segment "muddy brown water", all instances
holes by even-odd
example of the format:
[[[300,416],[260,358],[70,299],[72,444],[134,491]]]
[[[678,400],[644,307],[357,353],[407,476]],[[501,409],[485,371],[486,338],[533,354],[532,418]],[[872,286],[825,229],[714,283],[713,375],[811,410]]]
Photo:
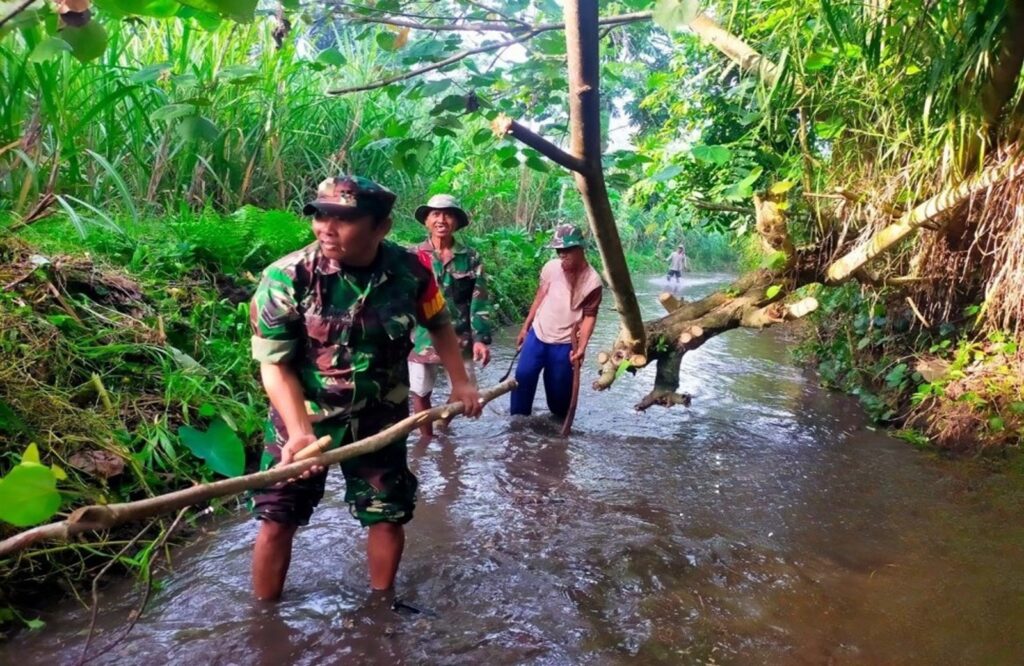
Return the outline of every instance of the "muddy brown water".
[[[411,447],[411,463],[421,480],[420,501],[398,582],[399,596],[423,612],[395,612],[368,594],[364,557],[365,535],[347,514],[338,472],[310,527],[300,531],[284,600],[270,606],[249,599],[249,556],[256,525],[242,514],[212,521],[191,544],[175,551],[173,566],[128,638],[90,663],[303,664],[847,663],[1024,664],[1024,530],[1020,503],[969,485],[908,445],[871,429],[855,401],[819,388],[813,375],[790,360],[791,333],[737,330],[717,337],[683,360],[682,387],[694,395],[692,407],[636,413],[630,408],[653,384],[653,368],[620,381],[608,392],[583,391],[573,437],[558,437],[559,425],[544,415],[509,419],[507,398],[496,401],[477,422],[456,421],[449,434],[426,448]],[[0,646],[0,663],[61,664],[78,660],[88,624],[88,611],[72,602],[43,616],[48,625]],[[104,591],[93,653],[123,632],[140,595],[126,579]],[[491,384],[506,370],[512,351],[507,337],[495,345],[495,361],[481,373],[481,385]],[[688,275],[682,296],[704,295],[728,276]],[[590,357],[616,334],[615,315],[605,306]],[[645,316],[656,316],[660,279],[640,285]]]

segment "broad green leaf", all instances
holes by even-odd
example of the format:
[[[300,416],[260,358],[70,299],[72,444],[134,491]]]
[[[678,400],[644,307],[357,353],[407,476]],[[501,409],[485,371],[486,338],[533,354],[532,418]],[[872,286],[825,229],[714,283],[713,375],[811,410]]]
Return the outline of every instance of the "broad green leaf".
[[[623,360],[617,367],[614,378],[617,380],[631,367],[628,360]]]
[[[243,443],[236,434],[221,418],[213,420],[206,432],[187,426],[180,426],[178,433],[182,442],[192,453],[206,462],[207,466],[215,472],[230,477],[242,475],[245,461]]]
[[[155,122],[172,120],[192,115],[196,113],[196,109],[194,105],[188,104],[168,104],[153,111],[150,115],[150,119]]]
[[[177,126],[177,130],[180,136],[186,140],[190,140],[215,141],[219,135],[219,129],[208,119],[201,116],[190,116],[182,119]]]
[[[725,165],[732,157],[732,153],[727,147],[719,145],[697,145],[692,148],[691,152],[695,159],[701,162],[712,163],[721,166]]]
[[[483,144],[493,137],[493,131],[487,128],[478,129],[473,135],[472,140],[473,146],[478,146]]]
[[[816,72],[829,66],[834,63],[834,57],[831,53],[819,51],[811,54],[805,61],[805,69],[809,72]]]
[[[319,62],[327,65],[340,67],[347,64],[347,58],[336,48],[329,48],[319,53],[316,60]]]
[[[129,76],[129,80],[134,83],[148,83],[158,80],[163,73],[169,70],[172,65],[168,62],[163,62],[154,64],[141,68]]]
[[[550,171],[550,166],[543,159],[538,156],[533,154],[526,155],[525,163],[528,168],[541,172],[546,173]]]
[[[240,22],[247,22],[252,21],[258,0],[177,0],[183,5],[202,11],[216,13]]]
[[[663,182],[669,180],[683,172],[683,168],[678,165],[671,165],[659,171],[650,177],[650,180],[656,182]]]
[[[815,132],[821,139],[832,139],[838,136],[846,126],[841,119],[835,118],[829,120],[817,122],[814,125]]]
[[[695,0],[657,0],[653,12],[653,21],[668,33],[677,30],[686,25],[698,15],[700,8],[699,3]]]
[[[40,619],[36,618],[34,619],[30,619],[24,620],[25,626],[30,630],[34,631],[42,629],[46,626],[46,622]]]
[[[452,80],[445,78],[425,83],[421,88],[421,91],[424,96],[432,96],[437,95],[447,90],[451,86]]]
[[[60,509],[61,497],[56,488],[56,478],[53,472],[45,466],[33,464],[22,464],[14,467],[0,482],[0,520],[19,527],[26,527],[42,523],[51,517]]]
[[[28,57],[29,62],[44,62],[57,57],[62,53],[67,52],[73,52],[73,47],[66,41],[58,37],[50,37],[37,44]]]
[[[106,48],[108,39],[106,30],[96,20],[92,20],[80,27],[65,26],[59,33],[62,39],[72,47],[72,55],[81,62],[88,62],[101,56]]]
[[[233,65],[224,68],[219,73],[219,78],[234,84],[241,84],[254,82],[260,79],[260,71],[255,67],[247,65]]]
[[[766,298],[771,299],[776,297],[780,293],[781,289],[781,285],[770,285],[766,290]]]

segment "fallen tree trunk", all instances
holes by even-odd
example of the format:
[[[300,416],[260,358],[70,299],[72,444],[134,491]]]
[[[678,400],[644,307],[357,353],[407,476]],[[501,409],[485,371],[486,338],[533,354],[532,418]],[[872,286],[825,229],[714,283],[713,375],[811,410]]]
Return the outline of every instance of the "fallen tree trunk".
[[[463,413],[465,406],[460,402],[440,406],[411,416],[372,436],[322,454],[265,471],[199,485],[158,496],[132,502],[103,505],[90,505],[75,510],[66,520],[29,529],[0,542],[0,557],[7,557],[41,541],[54,540],[66,541],[76,535],[88,532],[106,530],[119,525],[171,512],[216,498],[239,494],[246,491],[264,488],[296,477],[315,466],[327,466],[378,450],[407,435],[422,424],[452,417]],[[513,390],[517,384],[513,378],[480,392],[484,404]],[[316,443],[322,447],[326,437]]]
[[[743,276],[727,287],[697,301],[670,305],[675,308],[661,319],[646,322],[647,338],[646,354],[636,355],[618,344],[614,349],[599,356],[599,376],[592,386],[597,390],[607,390],[624,371],[634,371],[652,360],[657,363],[654,389],[634,407],[641,412],[653,405],[671,406],[678,404],[690,405],[690,396],[676,393],[679,385],[679,368],[683,356],[721,333],[738,327],[761,328],[804,316],[817,308],[818,303],[813,297],[787,301],[784,297],[799,285],[780,272],[760,270]]]
[[[832,283],[837,283],[849,278],[852,274],[874,258],[884,253],[922,226],[933,221],[978,194],[1001,181],[1012,177],[1021,171],[1019,160],[1008,159],[998,165],[991,167],[964,181],[954,188],[945,190],[903,214],[898,221],[884,228],[837,260],[827,270],[827,280]]]

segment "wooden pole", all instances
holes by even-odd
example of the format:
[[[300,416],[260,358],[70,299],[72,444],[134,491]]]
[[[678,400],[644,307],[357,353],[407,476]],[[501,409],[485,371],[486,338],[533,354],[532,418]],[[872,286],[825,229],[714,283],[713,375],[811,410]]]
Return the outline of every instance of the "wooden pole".
[[[407,435],[423,423],[449,418],[463,413],[464,407],[460,401],[415,414],[368,438],[325,452],[318,452],[330,445],[329,438],[322,438],[299,453],[300,460],[264,471],[203,484],[161,495],[132,502],[106,505],[89,505],[75,510],[66,520],[29,529],[0,542],[0,557],[9,556],[43,540],[67,540],[78,534],[108,529],[118,525],[170,512],[215,498],[235,495],[243,492],[262,488],[297,477],[314,466],[324,467],[378,450]],[[516,385],[515,379],[510,379],[480,392],[482,405],[514,389]]]

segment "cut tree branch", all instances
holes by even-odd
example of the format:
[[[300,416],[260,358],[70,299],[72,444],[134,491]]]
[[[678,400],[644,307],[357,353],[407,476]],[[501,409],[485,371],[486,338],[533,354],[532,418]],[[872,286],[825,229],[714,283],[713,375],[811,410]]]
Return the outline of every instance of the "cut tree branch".
[[[177,510],[215,498],[235,495],[245,491],[263,488],[295,478],[315,466],[324,467],[378,450],[407,435],[422,424],[452,417],[463,413],[464,407],[460,401],[415,414],[370,437],[329,451],[318,456],[275,467],[269,470],[195,486],[166,494],[132,502],[103,505],[90,505],[75,510],[66,520],[29,529],[0,542],[0,558],[10,556],[43,540],[67,540],[76,535],[87,532],[105,530],[127,522],[136,521]],[[513,378],[479,393],[484,404],[512,390],[517,385]],[[324,445],[324,437],[317,443]]]
[[[550,141],[516,121],[501,113],[492,123],[492,128],[495,134],[499,136],[510,135],[566,169],[575,172],[581,172],[587,167],[582,159],[565,151]]]

